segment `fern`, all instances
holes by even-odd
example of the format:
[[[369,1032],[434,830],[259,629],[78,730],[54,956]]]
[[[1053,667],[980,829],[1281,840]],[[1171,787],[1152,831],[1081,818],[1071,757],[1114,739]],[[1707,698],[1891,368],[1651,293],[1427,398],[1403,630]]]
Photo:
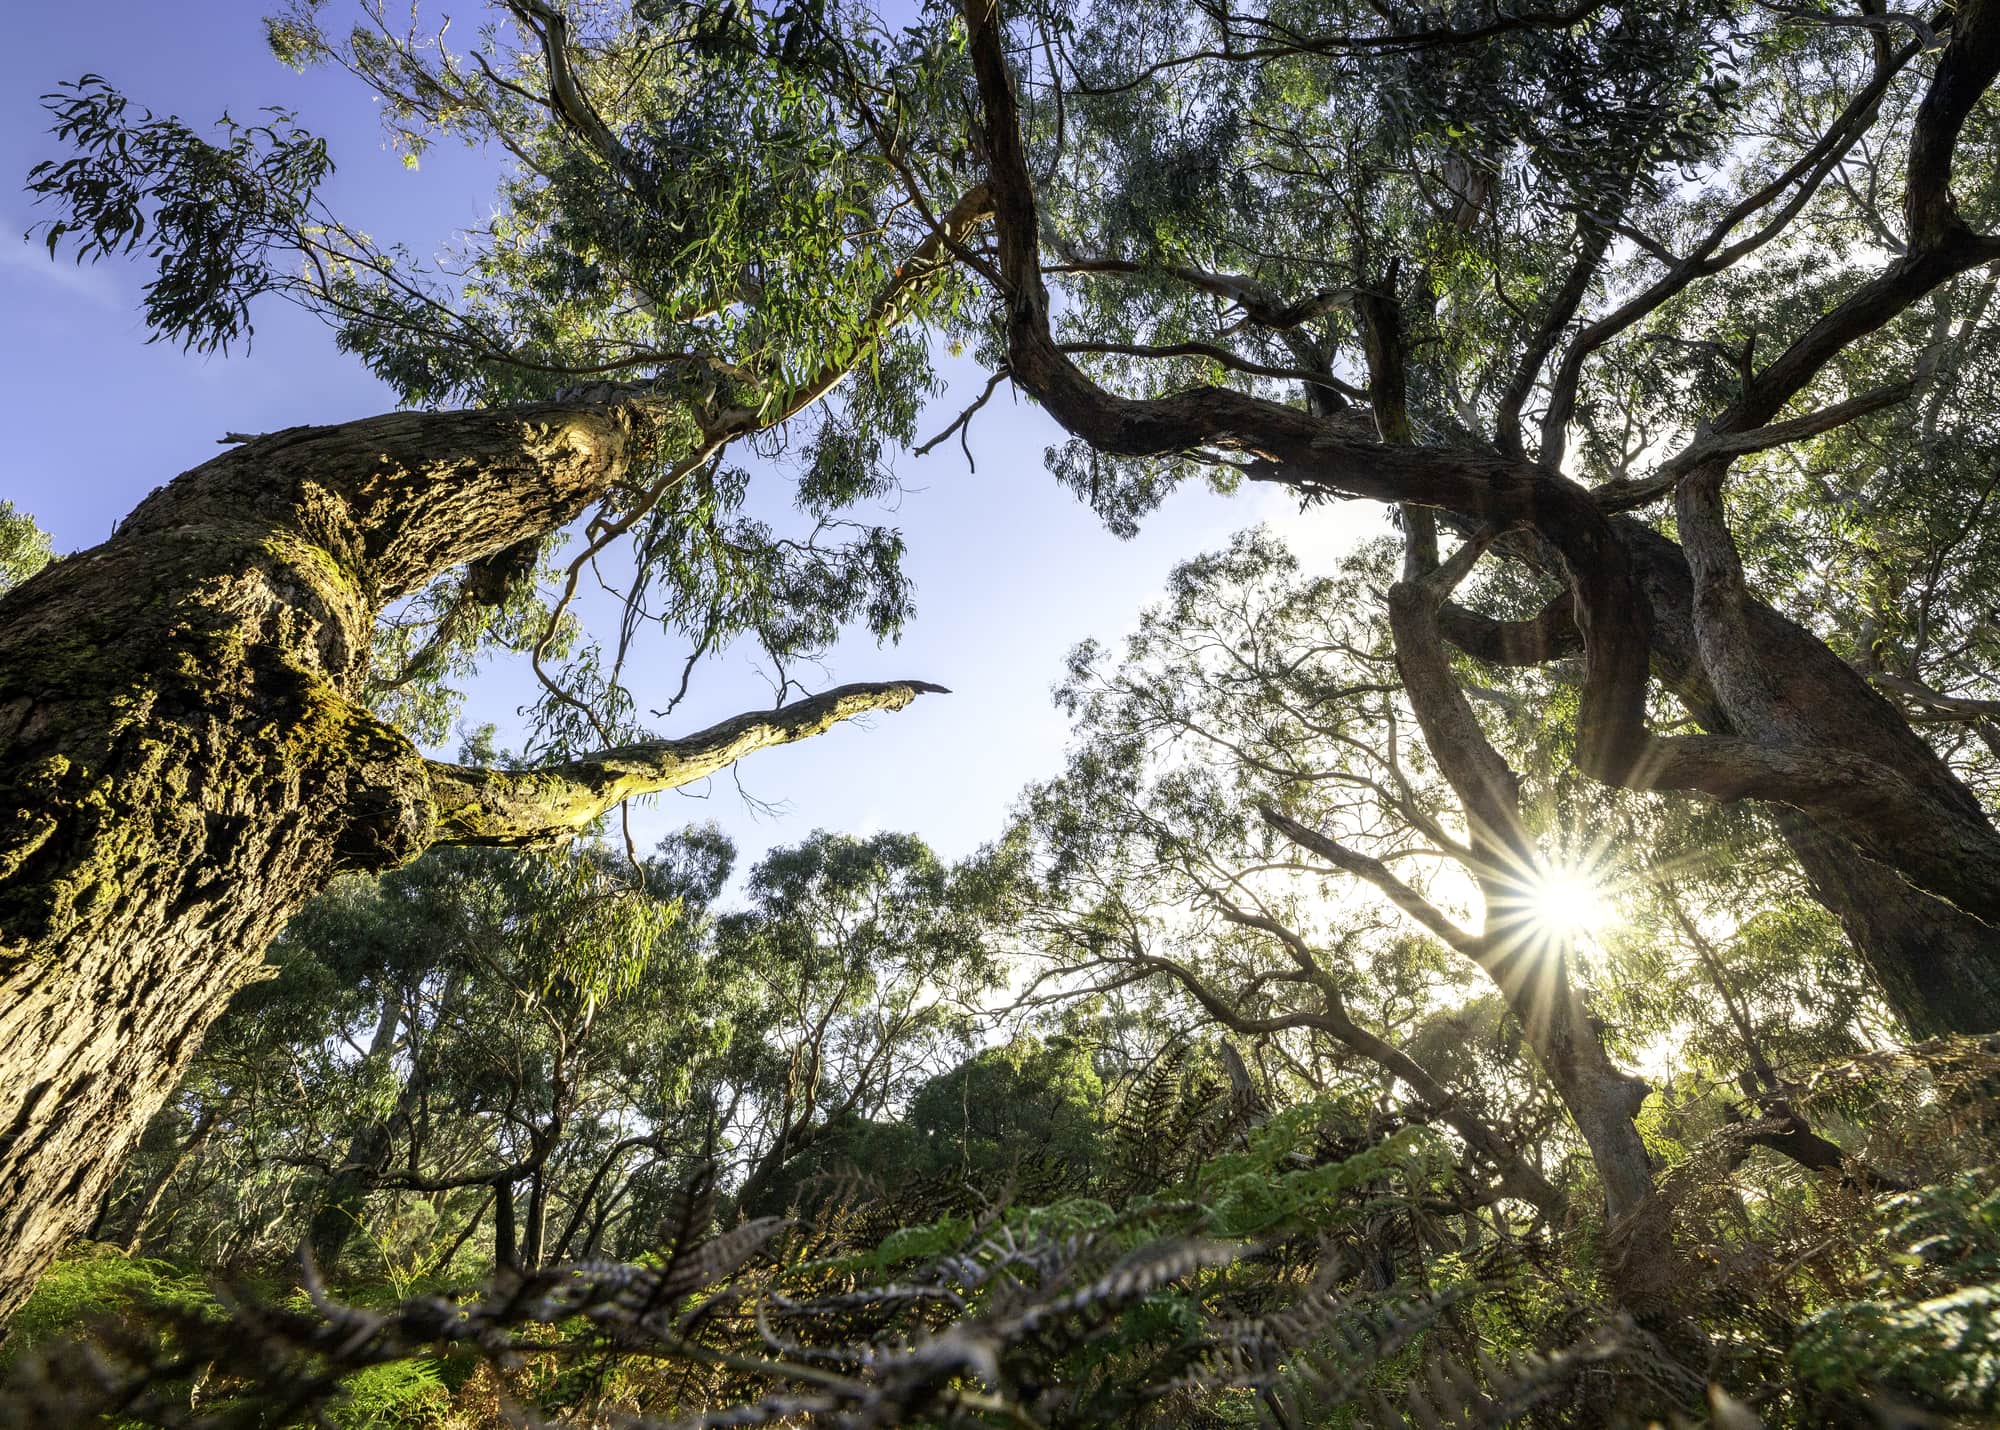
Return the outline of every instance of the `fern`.
[[[1894,1254],[1887,1269],[1877,1274],[1880,1296],[1833,1306],[1812,1317],[1801,1329],[1790,1355],[1793,1365],[1806,1381],[1822,1391],[1862,1393],[1884,1388],[1938,1410],[2000,1412],[2000,1188],[1991,1172],[1970,1173],[1890,1202],[1896,1218],[1885,1239]]]

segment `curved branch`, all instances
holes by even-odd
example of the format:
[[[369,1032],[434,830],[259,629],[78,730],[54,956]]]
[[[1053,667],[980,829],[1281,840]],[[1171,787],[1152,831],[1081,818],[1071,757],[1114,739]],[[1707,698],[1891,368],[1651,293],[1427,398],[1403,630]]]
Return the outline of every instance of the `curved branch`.
[[[1953,239],[1971,234],[1958,213],[1950,188],[1954,153],[1962,129],[1974,106],[2000,73],[2000,0],[1959,0],[1952,15],[1951,35],[1920,107],[1913,128],[1908,162],[1905,207],[1912,249],[1942,248]]]
[[[1566,592],[1533,617],[1512,621],[1498,620],[1446,601],[1439,609],[1437,620],[1441,636],[1460,651],[1485,664],[1503,666],[1537,666],[1582,653],[1584,641],[1573,617],[1573,598]]]
[[[2000,238],[1975,234],[1960,217],[1949,186],[1955,147],[1969,112],[2000,75],[2000,0],[1960,0],[1950,33],[1913,125],[1906,174],[1905,214],[1909,229],[1907,253],[1817,320],[1753,379],[1741,399],[1713,424],[1717,433],[1739,433],[1769,423],[1835,355],[1860,338],[1873,333],[1943,283],[1974,268],[2000,260]]]
[[[1874,73],[1817,141],[1787,169],[1734,206],[1687,255],[1652,284],[1582,330],[1565,350],[1551,382],[1549,400],[1543,416],[1539,460],[1554,468],[1563,453],[1568,424],[1574,414],[1583,367],[1591,354],[1661,307],[1693,282],[1724,270],[1781,235],[1845,155],[1875,121],[1881,103],[1896,75],[1921,52],[1921,44],[1913,42],[1889,55],[1878,51]],[[1724,248],[1725,241],[1736,228],[1778,200],[1788,188],[1794,190],[1759,229]]]
[[[1257,806],[1264,821],[1294,843],[1338,867],[1375,885],[1400,909],[1449,946],[1483,964],[1489,952],[1485,940],[1462,929],[1418,891],[1390,871],[1381,861],[1360,853],[1267,805]]]
[[[627,799],[679,787],[717,773],[752,752],[818,735],[840,722],[875,711],[900,709],[922,693],[948,693],[943,687],[920,681],[849,684],[772,710],[742,714],[688,737],[640,743],[597,753],[563,764],[523,770],[490,769],[439,762],[426,764],[437,814],[437,843],[497,846],[538,845],[572,838]]]

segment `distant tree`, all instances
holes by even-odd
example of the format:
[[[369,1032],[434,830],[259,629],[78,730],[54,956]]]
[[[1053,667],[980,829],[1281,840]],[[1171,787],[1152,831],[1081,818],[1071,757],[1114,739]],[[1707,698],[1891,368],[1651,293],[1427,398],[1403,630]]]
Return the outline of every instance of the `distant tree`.
[[[838,1148],[864,1124],[900,1114],[920,1087],[967,1051],[982,996],[1000,977],[985,917],[999,888],[977,862],[957,868],[943,863],[920,839],[907,835],[842,836],[821,832],[799,845],[775,850],[751,872],[748,909],[718,920],[714,957],[739,978],[747,995],[729,1061],[731,1122],[748,1156],[736,1200],[745,1212],[781,1211],[807,1155]]]
[[[271,948],[272,977],[240,992],[203,1047],[102,1216],[98,1234],[205,1264],[266,1269],[292,1261],[304,1241],[326,1274],[352,1275],[343,1258],[358,1247],[369,1270],[399,1258],[439,1275],[458,1251],[522,1267],[618,1243],[628,1216],[646,1222],[655,1182],[675,1187],[706,1160],[715,1125],[700,1069],[727,1049],[737,997],[708,954],[709,908],[734,852],[716,830],[695,828],[665,841],[643,862],[644,888],[630,889],[620,855],[592,846],[567,855],[443,849],[379,880],[343,879],[298,915]]]
[[[904,1120],[920,1140],[921,1170],[957,1174],[974,1186],[1000,1187],[1026,1163],[1044,1163],[1084,1186],[1104,1168],[1107,1091],[1085,1048],[1060,1035],[1046,1039],[1025,1035],[981,1051],[924,1084],[912,1098]]]

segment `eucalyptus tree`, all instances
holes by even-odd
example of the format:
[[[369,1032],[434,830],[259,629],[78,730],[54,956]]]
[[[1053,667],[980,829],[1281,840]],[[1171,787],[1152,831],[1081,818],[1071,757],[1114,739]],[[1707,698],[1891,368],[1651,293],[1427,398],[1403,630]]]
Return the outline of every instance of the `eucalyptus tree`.
[[[1741,947],[1717,947],[1710,886],[1752,871],[1758,915],[1799,920],[1755,827],[1708,831],[1701,854],[1663,864],[1632,831],[1635,798],[1578,779],[1552,750],[1568,733],[1545,688],[1469,688],[1500,715],[1489,739],[1452,673],[1436,628],[1434,585],[1466,574],[1469,556],[1397,582],[1378,546],[1315,578],[1265,533],[1247,533],[1224,551],[1183,564],[1119,653],[1082,646],[1059,696],[1077,719],[1078,745],[1065,775],[1032,793],[1024,814],[1046,895],[1024,921],[1055,958],[1054,980],[1099,991],[1141,980],[1169,986],[1230,1034],[1281,1048],[1301,1067],[1315,1044],[1391,1095],[1406,1117],[1447,1127],[1462,1143],[1475,1204],[1509,1198],[1559,1225],[1577,1188],[1565,1165],[1580,1143],[1616,1237],[1615,1284],[1632,1309],[1656,1316],[1671,1303],[1680,1268],[1638,1117],[1651,1089],[1618,1055],[1701,1028],[1714,1064],[1744,1076],[1740,1139],[1848,1179],[1870,1176],[1796,1115],[1778,1069],[1860,1051],[1851,996],[1799,1021],[1788,991],[1840,988],[1840,963],[1800,930],[1746,969]],[[1729,1019],[1688,1018],[1633,982],[1662,974],[1660,929],[1608,931],[1585,952],[1589,903],[1666,908],[1674,944],[1690,944],[1705,993]]]
[[[839,1147],[861,1125],[899,1113],[923,1084],[969,1051],[982,999],[1001,977],[988,922],[1005,887],[983,860],[948,866],[916,836],[888,833],[864,837],[818,833],[799,845],[775,850],[750,873],[749,907],[717,921],[715,957],[746,983],[746,998],[729,1058],[726,1109],[743,1176],[735,1191],[740,1208],[756,1211],[796,1180],[796,1168],[808,1155]]]
[[[1770,804],[1818,897],[1840,918],[1898,1015],[1919,1032],[2000,1027],[2000,842],[1955,732],[1988,719],[1981,516],[1991,460],[1977,436],[1991,389],[1989,271],[2000,258],[1991,84],[2000,67],[2000,7],[1978,0],[1934,11],[1716,4],[1131,6],[1110,3],[1010,8],[974,0],[964,9],[997,237],[977,257],[1002,309],[991,355],[1072,437],[1054,464],[1115,526],[1128,526],[1189,471],[1277,484],[1310,503],[1350,497],[1399,504],[1413,532],[1433,513],[1466,538],[1461,566],[1490,552],[1541,579],[1534,607],[1477,611],[1440,595],[1439,630],[1485,663],[1543,663],[1581,653],[1575,763],[1603,783]],[[1802,571],[1796,555],[1831,532],[1860,537],[1852,560]],[[1661,733],[1661,692],[1678,701],[1702,732]],[[1408,583],[1421,587],[1437,552],[1420,541]]]
[[[366,5],[346,39],[321,30],[326,7],[305,4],[270,27],[283,58],[345,64],[380,93],[391,128],[413,146],[449,137],[496,145],[510,157],[496,220],[439,280],[370,243],[317,198],[331,158],[286,115],[207,136],[86,76],[49,100],[70,157],[38,167],[30,187],[55,209],[42,236],[85,257],[139,250],[158,268],[145,302],[155,334],[205,350],[249,336],[253,301],[270,294],[306,303],[414,405],[431,409],[250,437],[152,494],[103,545],[60,561],[6,593],[0,607],[0,1099],[0,1316],[96,1204],[120,1158],[278,927],[337,872],[391,869],[436,844],[519,845],[568,839],[628,798],[702,778],[747,753],[911,700],[922,681],[846,686],[676,740],[657,737],[621,678],[627,656],[651,626],[686,670],[729,638],[755,638],[781,666],[853,622],[890,636],[910,609],[894,532],[845,524],[842,509],[885,486],[881,445],[907,437],[926,378],[922,344],[897,336],[904,320],[949,311],[958,294],[948,255],[985,210],[975,189],[935,211],[902,195],[902,174],[937,167],[914,121],[944,56],[935,36],[900,37],[849,13],[569,9],[514,0],[460,53]],[[523,649],[546,689],[524,767],[477,767],[424,758],[410,736],[439,738],[454,709],[446,688],[493,644]],[[743,516],[747,475],[730,455],[741,444],[796,456],[803,536]],[[568,598],[593,568],[613,580],[625,614],[564,661]],[[567,537],[575,543],[553,602],[533,592],[535,567]]]
[[[302,1148],[291,1159],[325,1171],[309,1227],[313,1251],[329,1265],[352,1230],[363,1225],[370,1192],[426,1196],[440,1209],[451,1193],[475,1190],[473,1220],[490,1211],[497,1262],[532,1267],[580,1239],[602,1239],[628,1178],[663,1160],[680,1173],[699,1160],[704,1137],[700,1107],[662,1107],[702,1059],[727,1045],[729,1020],[705,961],[706,911],[728,870],[730,848],[713,829],[667,839],[643,865],[643,888],[622,889],[614,859],[600,848],[565,857],[446,850],[366,890],[363,907],[329,919],[314,909],[285,938],[337,960],[374,918],[393,920],[391,936],[367,940],[385,952],[396,975],[381,996],[378,1022],[354,1074],[387,1088],[320,1113],[345,1123],[345,1141]]]
[[[1173,989],[1194,1004],[1201,1020],[1276,1056],[1316,1093],[1332,1080],[1385,1088],[1413,1120],[1438,1120],[1465,1143],[1469,1178],[1492,1198],[1510,1198],[1557,1217],[1566,1202],[1550,1147],[1522,1129],[1546,1128],[1544,1083],[1483,1066],[1476,1081],[1442,1075],[1408,1047],[1427,1025],[1477,996],[1477,972],[1407,925],[1393,905],[1375,906],[1342,891],[1343,874],[1283,848],[1271,820],[1300,820],[1350,831],[1350,838],[1393,861],[1449,849],[1450,794],[1405,751],[1409,721],[1379,618],[1369,618],[1366,565],[1307,580],[1282,545],[1258,531],[1173,571],[1167,601],[1149,610],[1117,653],[1088,642],[1074,653],[1058,699],[1075,719],[1077,744],[1064,775],[1029,792],[1020,831],[1039,885],[1020,918],[1026,944],[1046,965],[1035,996],[1071,997],[1145,981]]]

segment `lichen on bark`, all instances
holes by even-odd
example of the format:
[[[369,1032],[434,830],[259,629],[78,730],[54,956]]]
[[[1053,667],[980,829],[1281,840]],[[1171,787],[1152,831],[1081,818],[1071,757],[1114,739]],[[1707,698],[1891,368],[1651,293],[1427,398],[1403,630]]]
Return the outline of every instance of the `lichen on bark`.
[[[258,972],[264,945],[338,871],[394,868],[439,838],[481,835],[458,795],[473,776],[433,765],[362,703],[374,622],[380,607],[456,566],[569,523],[644,460],[702,430],[672,400],[610,396],[509,411],[397,413],[339,426],[291,429],[246,443],[154,492],[103,545],[57,563],[0,597],[0,1320],[95,1208],[113,1172],[231,995]],[[548,771],[543,800],[507,802],[509,843],[571,835],[620,798],[703,776],[754,748],[815,733],[863,710],[897,708],[927,686],[902,683],[847,689],[672,743],[674,759]],[[576,798],[589,773],[605,775],[582,816]]]

